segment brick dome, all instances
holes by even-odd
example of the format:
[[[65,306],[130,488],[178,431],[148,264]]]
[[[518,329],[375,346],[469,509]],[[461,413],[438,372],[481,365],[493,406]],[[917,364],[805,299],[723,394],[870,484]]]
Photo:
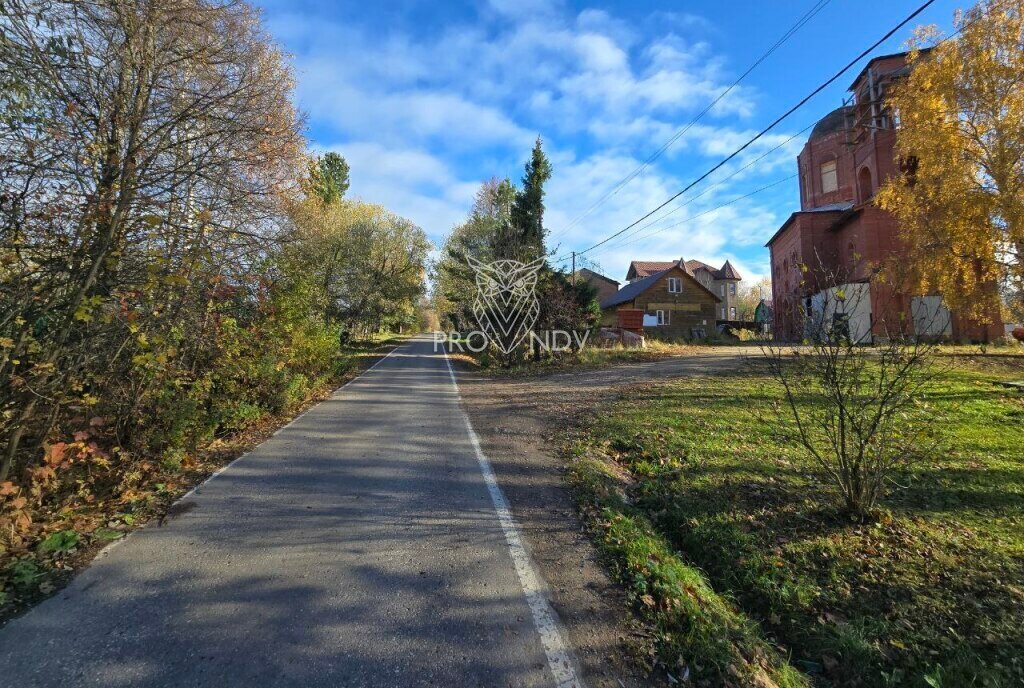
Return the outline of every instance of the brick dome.
[[[848,127],[852,117],[853,109],[851,106],[843,106],[832,111],[818,122],[813,129],[810,136],[810,140],[821,138]]]

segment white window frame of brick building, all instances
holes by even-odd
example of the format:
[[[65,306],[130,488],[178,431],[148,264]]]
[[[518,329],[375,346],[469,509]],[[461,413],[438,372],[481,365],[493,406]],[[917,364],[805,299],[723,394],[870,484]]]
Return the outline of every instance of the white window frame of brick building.
[[[677,294],[682,292],[681,278],[671,277],[668,280],[668,292],[670,293]]]
[[[830,160],[821,164],[820,168],[822,193],[826,193],[833,192],[838,190],[838,185],[837,160]]]

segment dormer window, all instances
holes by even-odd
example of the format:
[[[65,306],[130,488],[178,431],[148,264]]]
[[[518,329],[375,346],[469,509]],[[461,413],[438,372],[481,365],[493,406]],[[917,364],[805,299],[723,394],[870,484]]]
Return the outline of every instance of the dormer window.
[[[834,160],[823,163],[820,168],[821,178],[822,193],[826,193],[833,192],[838,190],[837,162]]]

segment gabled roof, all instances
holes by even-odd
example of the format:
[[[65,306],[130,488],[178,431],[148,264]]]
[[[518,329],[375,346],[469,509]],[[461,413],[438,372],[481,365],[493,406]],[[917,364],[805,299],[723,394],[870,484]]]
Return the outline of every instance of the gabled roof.
[[[717,295],[695,279],[690,271],[685,269],[684,261],[668,262],[668,267],[624,286],[615,294],[611,295],[600,303],[601,310],[607,308],[631,301],[655,284],[659,279],[672,270],[678,268],[687,275],[692,278],[694,283],[701,289],[714,296],[717,301],[721,300]]]
[[[686,260],[685,265],[687,272],[693,275],[699,270],[703,270],[707,272],[716,280],[739,280],[742,278],[728,260],[727,260],[722,267],[717,269],[710,265],[698,260]]]
[[[699,269],[703,269],[713,273],[717,270],[710,265],[698,260],[687,260],[684,265],[687,271],[692,274]]]
[[[670,267],[625,285],[616,293],[611,295],[599,304],[602,309],[630,301],[645,291],[656,282],[665,273],[673,268]]]
[[[632,274],[639,278],[643,278],[665,270],[678,265],[682,265],[687,273],[694,277],[697,270],[706,270],[715,280],[728,279],[741,280],[739,274],[728,261],[720,269],[698,260],[693,259],[684,261],[680,259],[679,261],[632,261],[627,276],[628,280]]]
[[[619,286],[619,282],[587,268],[579,268],[575,274],[581,276],[585,279],[591,277],[602,280],[617,287]]]
[[[672,267],[678,264],[677,261],[632,261],[628,270],[626,279],[629,280],[631,274],[636,278],[644,278]]]

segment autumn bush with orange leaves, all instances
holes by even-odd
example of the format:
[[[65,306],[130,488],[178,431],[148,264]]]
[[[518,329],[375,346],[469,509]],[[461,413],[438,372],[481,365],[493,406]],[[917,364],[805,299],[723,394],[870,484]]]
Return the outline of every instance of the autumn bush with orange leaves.
[[[353,354],[342,331],[368,332],[413,319],[429,245],[420,229],[378,207],[341,200],[348,180],[319,178],[321,166],[307,156],[300,117],[293,105],[294,76],[288,62],[260,23],[259,13],[243,1],[180,0],[157,3],[8,0],[0,13],[0,324],[0,617],[15,602],[52,589],[44,570],[77,566],[76,552],[124,533],[214,466],[218,446],[303,403],[351,366]],[[347,164],[329,168],[347,174]]]

